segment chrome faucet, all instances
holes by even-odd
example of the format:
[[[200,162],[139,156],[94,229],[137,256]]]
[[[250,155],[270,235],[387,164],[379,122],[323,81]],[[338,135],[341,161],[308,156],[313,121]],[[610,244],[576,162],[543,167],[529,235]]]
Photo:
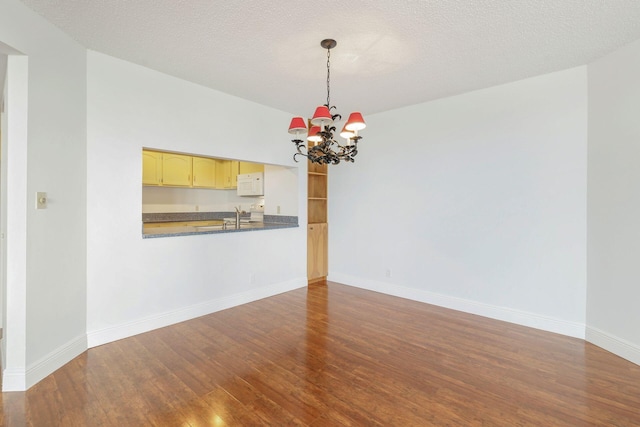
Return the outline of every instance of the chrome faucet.
[[[245,212],[240,210],[240,207],[235,207],[236,212],[236,216],[235,229],[240,229],[240,214]]]

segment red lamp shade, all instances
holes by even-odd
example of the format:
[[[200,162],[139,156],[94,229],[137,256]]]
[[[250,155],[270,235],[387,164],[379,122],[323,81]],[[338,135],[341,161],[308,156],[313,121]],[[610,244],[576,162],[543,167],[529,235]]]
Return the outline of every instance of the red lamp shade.
[[[350,116],[345,125],[345,129],[351,131],[356,131],[364,129],[367,126],[360,112],[354,112],[350,114]]]
[[[312,126],[309,131],[307,139],[311,142],[316,143],[322,141],[322,137],[317,133],[321,130],[319,126]]]
[[[323,105],[316,108],[316,110],[310,122],[315,126],[325,126],[331,124],[333,121],[331,114],[327,106]]]
[[[305,133],[307,129],[305,121],[302,117],[294,117],[291,121],[288,132],[291,134],[298,134]]]
[[[345,125],[340,133],[340,135],[341,137],[346,139],[349,140],[355,136],[355,133],[352,131],[346,129],[346,123]]]

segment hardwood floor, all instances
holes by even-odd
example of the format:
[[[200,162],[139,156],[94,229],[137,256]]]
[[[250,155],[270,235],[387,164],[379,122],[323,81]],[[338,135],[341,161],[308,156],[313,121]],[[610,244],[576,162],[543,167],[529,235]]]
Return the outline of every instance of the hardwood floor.
[[[337,284],[333,283],[301,289],[88,350],[26,392],[2,394],[2,426],[259,426],[264,425],[349,426],[640,426],[640,367],[584,341]]]

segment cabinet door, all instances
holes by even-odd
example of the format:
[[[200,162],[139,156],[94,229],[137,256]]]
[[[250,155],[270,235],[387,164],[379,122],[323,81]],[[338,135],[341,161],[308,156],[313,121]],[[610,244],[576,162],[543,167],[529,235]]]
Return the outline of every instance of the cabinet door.
[[[218,160],[216,165],[217,169],[217,188],[228,189],[232,189],[237,188],[237,178],[239,167],[239,161],[223,160]]]
[[[239,165],[239,174],[245,174],[259,172],[264,172],[264,165],[259,163],[245,162],[240,162]]]
[[[239,161],[230,161],[230,187],[228,188],[233,188],[233,189],[237,188],[237,178],[239,171]]]
[[[307,253],[308,257],[307,263],[308,271],[308,281],[310,282],[324,280],[328,274],[328,228],[327,223],[319,223],[317,224],[309,224],[308,227]]]
[[[225,172],[228,166],[226,160],[220,160],[215,160],[216,166],[216,188],[221,189],[225,189],[226,180],[226,176]]]
[[[162,185],[163,167],[163,157],[162,153],[158,152],[143,150],[142,157],[143,171],[143,175],[142,179],[143,185]]]
[[[167,153],[163,153],[163,185],[172,186],[191,186],[192,182],[191,178],[192,172],[192,157],[190,156]]]
[[[196,157],[192,157],[193,178],[192,183],[193,187],[202,188],[216,188],[216,161],[210,158]]]

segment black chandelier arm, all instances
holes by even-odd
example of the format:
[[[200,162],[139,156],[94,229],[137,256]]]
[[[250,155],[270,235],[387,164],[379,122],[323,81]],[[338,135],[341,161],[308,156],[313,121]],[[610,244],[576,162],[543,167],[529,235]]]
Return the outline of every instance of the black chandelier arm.
[[[294,161],[298,162],[297,157],[297,156],[301,155],[307,157],[308,157],[307,154],[303,153],[302,150],[303,149],[307,150],[303,140],[295,139],[291,141],[296,145],[297,152],[293,156]]]
[[[342,116],[338,113],[337,112],[334,114],[332,114],[332,118],[333,122],[336,122],[342,119]],[[328,104],[324,104],[329,110],[331,113],[331,110],[336,109],[336,106],[331,106]]]
[[[322,139],[315,146],[308,148],[303,140],[297,139],[292,140],[296,146],[298,152],[293,155],[294,161],[298,162],[297,156],[303,156],[313,163],[324,164],[337,164],[341,161],[354,162],[354,158],[357,154],[357,144],[361,137],[356,135],[351,139],[349,145],[341,145],[334,139],[333,135],[334,127],[317,133]]]

